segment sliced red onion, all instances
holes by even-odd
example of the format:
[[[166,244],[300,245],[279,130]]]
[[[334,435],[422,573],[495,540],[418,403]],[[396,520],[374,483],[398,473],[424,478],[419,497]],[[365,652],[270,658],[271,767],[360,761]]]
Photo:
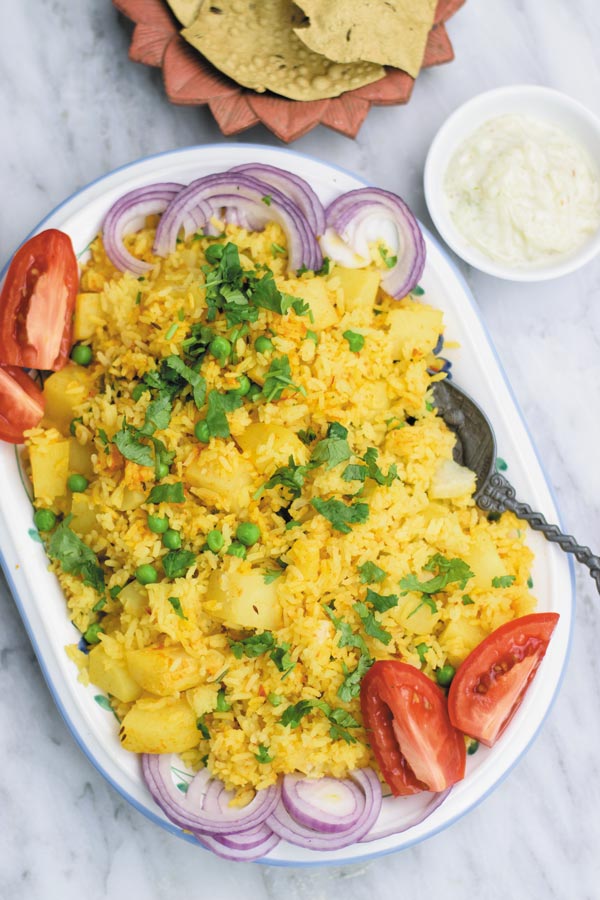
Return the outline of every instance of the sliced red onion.
[[[283,776],[281,795],[282,801],[286,809],[297,822],[316,831],[343,832],[354,826],[364,808],[365,796],[357,784],[349,779],[337,779],[329,777],[317,778],[305,778],[296,774]]]
[[[266,193],[264,183],[244,174],[231,174],[226,172],[201,178],[193,182],[179,193],[164,212],[157,229],[154,250],[158,255],[166,256],[175,249],[177,236],[187,217],[194,215],[201,225],[213,216],[220,217],[223,209],[235,208],[240,216],[245,216],[252,223],[254,228],[264,227],[270,220],[278,221],[285,231],[288,243],[288,257],[290,269],[295,270],[303,266],[309,269],[319,269],[322,263],[322,256],[316,237],[304,215],[295,203],[271,185]]]
[[[314,234],[318,236],[323,234],[326,226],[325,219],[325,212],[320,200],[310,185],[300,177],[277,167],[258,163],[249,163],[234,167],[228,172],[246,174],[280,191],[297,205],[306,218]]]
[[[405,296],[416,286],[424,269],[426,252],[424,240],[418,224],[413,214],[401,198],[390,192],[375,188],[364,188],[348,192],[335,199],[326,209],[326,219],[327,229],[321,241],[323,252],[343,265],[366,265],[369,259],[369,244],[383,239],[392,250],[390,257],[397,256],[397,263],[387,270],[382,280],[382,285],[387,292],[398,299]],[[352,263],[349,259],[349,254],[357,254],[361,258]],[[339,238],[346,246],[339,247]]]
[[[379,820],[359,842],[371,842],[390,835],[399,834],[421,823],[433,813],[444,801],[450,792],[451,788],[438,793],[424,792],[410,796],[394,798],[385,805]]]
[[[265,834],[257,843],[252,839],[247,842],[243,840],[244,836],[249,833],[221,836],[214,836],[194,833],[194,835],[202,846],[223,858],[238,861],[251,861],[263,858],[280,842],[280,837],[266,827]]]
[[[278,786],[272,786],[257,792],[252,801],[243,809],[233,808],[227,804],[233,796],[218,779],[213,779],[207,769],[200,770],[194,777],[185,795],[181,793],[174,783],[171,773],[172,754],[151,755],[144,754],[142,760],[142,770],[147,785],[154,799],[171,821],[185,829],[217,835],[249,830],[264,822],[273,810],[279,798],[280,792]]]
[[[140,276],[152,268],[151,264],[138,259],[128,252],[123,244],[124,236],[143,227],[145,218],[150,215],[162,213],[181,190],[183,186],[177,183],[159,183],[145,186],[129,192],[119,199],[109,210],[104,219],[102,227],[104,245],[108,258],[120,271],[128,271]],[[186,228],[190,227],[191,219],[186,219]]]
[[[382,797],[379,779],[373,770],[367,768],[354,771],[350,777],[362,788],[363,804],[360,813],[353,825],[343,832],[333,832],[326,827],[322,830],[310,829],[296,821],[288,811],[280,798],[271,815],[267,818],[267,825],[282,838],[304,848],[318,850],[337,850],[359,841],[370,829],[378,818],[381,809]]]

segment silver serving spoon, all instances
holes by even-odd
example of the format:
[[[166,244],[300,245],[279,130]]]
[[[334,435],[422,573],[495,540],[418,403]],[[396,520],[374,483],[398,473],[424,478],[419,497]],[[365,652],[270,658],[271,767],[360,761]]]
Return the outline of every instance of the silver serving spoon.
[[[495,471],[496,455],[496,444],[494,432],[486,415],[474,401],[453,383],[446,380],[435,383],[434,390],[435,403],[439,414],[457,438],[454,454],[454,461],[469,468],[475,473],[477,486],[474,498],[477,505],[486,512],[499,513],[510,510],[519,518],[527,521],[532,529],[542,532],[549,541],[556,543],[566,552],[573,554],[577,560],[587,566],[600,592],[600,558],[587,547],[578,544],[574,537],[565,534],[555,525],[549,524],[541,513],[533,511],[529,505],[516,499],[515,490],[503,475]]]

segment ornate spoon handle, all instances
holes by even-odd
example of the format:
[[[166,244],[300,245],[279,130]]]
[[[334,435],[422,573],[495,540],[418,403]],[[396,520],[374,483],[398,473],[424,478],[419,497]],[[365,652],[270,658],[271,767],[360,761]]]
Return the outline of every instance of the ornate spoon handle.
[[[555,525],[549,524],[542,514],[533,510],[529,505],[516,499],[515,490],[502,474],[494,473],[475,497],[478,506],[482,509],[497,512],[502,512],[508,509],[515,513],[519,519],[526,520],[533,529],[542,532],[548,540],[558,544],[563,551],[573,554],[577,560],[588,567],[600,593],[600,557],[594,554],[588,547],[578,544],[574,537],[564,533]]]

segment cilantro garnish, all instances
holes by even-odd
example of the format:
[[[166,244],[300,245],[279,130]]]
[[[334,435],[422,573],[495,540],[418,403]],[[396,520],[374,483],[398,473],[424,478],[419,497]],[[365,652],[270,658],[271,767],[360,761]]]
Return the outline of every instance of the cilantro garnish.
[[[347,505],[342,501],[334,499],[326,500],[316,498],[310,501],[314,508],[330,522],[334,528],[342,533],[347,534],[351,532],[351,525],[364,523],[368,519],[369,513],[369,506],[365,503],[358,502]]]
[[[254,499],[258,499],[263,492],[276,486],[281,486],[287,489],[294,498],[299,497],[307,474],[310,470],[310,466],[297,465],[291,455],[288,460],[288,465],[280,467],[276,470],[269,480],[262,485],[254,495]]]
[[[209,730],[204,721],[205,717],[204,715],[197,719],[196,725],[197,729],[201,732],[202,736],[205,740],[210,740],[211,735]]]
[[[397,606],[399,601],[399,596],[394,594],[386,595],[382,595],[369,588],[368,587],[365,602],[370,604],[379,612],[383,613]]]
[[[194,402],[197,408],[201,409],[205,402],[206,394],[206,382],[203,376],[185,364],[181,358],[172,354],[164,360],[164,365],[178,374],[182,380],[186,382],[192,387],[192,391]]]
[[[334,611],[331,607],[324,605],[323,609],[331,620],[336,630],[340,632],[340,637],[338,641],[338,645],[341,649],[346,646],[358,648],[362,655],[370,656],[369,650],[363,637],[359,634],[354,633],[350,625],[344,620],[336,616]]]
[[[183,577],[189,568],[192,566],[196,559],[196,555],[191,551],[187,550],[174,550],[166,554],[162,561],[165,574],[168,578],[174,578]]]
[[[302,718],[316,708],[323,712],[331,724],[329,735],[334,740],[344,739],[347,743],[356,743],[356,738],[349,733],[348,729],[361,727],[360,725],[349,712],[343,709],[332,708],[324,700],[309,699],[311,700],[301,700],[297,703],[286,708],[283,713],[280,721],[282,725],[294,728],[298,726]]]
[[[287,252],[285,248],[278,244],[274,242],[271,244],[271,248],[274,255],[280,254],[283,255]]]
[[[242,405],[243,399],[239,395],[232,393],[222,394],[214,389],[209,392],[208,399],[208,406],[205,420],[209,430],[209,436],[214,437],[227,438],[230,434],[229,423],[225,414],[238,408]]]
[[[284,573],[280,568],[275,570],[268,570],[264,572],[263,577],[264,582],[267,586],[272,583]]]
[[[353,608],[357,613],[362,622],[365,632],[370,636],[380,641],[386,645],[390,643],[392,636],[389,632],[382,628],[374,613],[368,609],[365,603],[361,602],[353,603]]]
[[[321,268],[314,273],[318,276],[327,275],[330,273],[331,266],[331,262],[329,258],[325,256],[322,263]]]
[[[425,655],[430,648],[426,643],[423,642],[418,644],[415,648],[420,660],[421,664],[424,665],[426,664],[426,660]]]
[[[272,201],[272,196],[270,195],[266,195],[261,198],[263,203],[264,203],[268,206],[270,206]]]
[[[167,502],[172,503],[181,503],[185,502],[184,490],[182,481],[173,483],[167,483],[154,486],[151,491],[146,502],[153,503]]]
[[[278,400],[281,396],[284,390],[288,388],[306,395],[305,387],[296,385],[292,380],[289,359],[286,355],[281,357],[273,359],[268,370],[262,392],[267,401]]]
[[[365,337],[361,334],[347,329],[342,335],[342,336],[348,343],[350,351],[357,353],[363,349],[365,344]]]
[[[467,594],[462,595],[462,604],[465,605],[473,605],[475,601]]]
[[[360,684],[363,677],[372,665],[374,661],[369,654],[362,654],[359,658],[357,666],[353,670],[349,670],[348,666],[342,662],[342,667],[345,678],[338,689],[337,694],[343,702],[349,702],[360,693]]]
[[[325,465],[327,469],[331,469],[340,463],[350,458],[351,454],[351,450],[347,440],[348,430],[338,422],[331,422],[328,427],[325,439],[318,442],[314,448],[311,457],[312,464],[316,466]]]
[[[295,666],[289,655],[290,646],[287,642],[278,646],[271,631],[265,631],[260,634],[256,634],[239,641],[230,640],[230,648],[236,659],[241,659],[244,655],[249,658],[256,658],[267,653],[280,672],[284,672],[284,678]]]
[[[169,597],[168,600],[176,614],[181,618],[187,620],[187,615],[186,617],[184,613],[179,598],[175,597]]]
[[[437,574],[429,581],[419,582],[417,576],[413,574],[404,577],[399,583],[404,592],[415,591],[430,595],[442,591],[448,584],[458,583],[460,589],[464,589],[468,581],[474,574],[463,560],[456,558],[448,559],[439,553],[432,556],[423,569],[430,572],[437,570]]]
[[[367,477],[375,480],[378,484],[389,487],[395,479],[399,477],[397,473],[397,467],[395,463],[391,464],[386,476],[377,463],[378,455],[378,449],[370,447],[361,458],[365,464],[351,464],[347,466],[342,474],[343,481],[352,481],[356,480],[364,482]]]
[[[167,331],[165,335],[165,340],[170,341],[175,335],[179,327],[178,323],[172,323]]]
[[[155,458],[150,446],[142,441],[140,436],[141,432],[123,422],[121,430],[114,435],[113,442],[121,454],[127,459],[139,465],[149,467],[154,466]]]
[[[269,749],[267,746],[260,744],[258,749],[258,753],[254,755],[256,759],[260,764],[266,764],[272,762],[274,757],[270,756]]]
[[[397,256],[390,256],[387,248],[383,245],[379,245],[379,253],[387,268],[393,268],[397,263]]]
[[[387,577],[387,573],[371,561],[367,561],[358,567],[358,569],[360,576],[360,582],[364,584],[381,582]]]
[[[505,588],[511,586],[515,580],[515,576],[507,575],[505,576],[497,576],[492,579],[492,586],[495,588]]]
[[[100,594],[104,594],[105,588],[104,572],[94,551],[83,542],[69,526],[73,515],[69,515],[58,526],[50,538],[48,545],[48,554],[50,558],[59,561],[63,571],[81,577],[84,584],[91,587]]]
[[[216,712],[226,712],[231,709],[231,705],[226,699],[226,693],[224,688],[222,688],[218,691],[217,698]]]

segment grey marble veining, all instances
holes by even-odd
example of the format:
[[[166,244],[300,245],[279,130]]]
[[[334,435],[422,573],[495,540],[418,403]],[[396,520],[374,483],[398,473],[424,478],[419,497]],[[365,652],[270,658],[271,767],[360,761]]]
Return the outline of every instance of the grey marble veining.
[[[325,900],[342,895],[349,900],[442,897],[446,900],[600,900],[600,692],[600,601],[586,572],[578,572],[578,606],[571,660],[561,692],[538,740],[508,778],[485,802],[449,830],[412,849],[364,865],[313,870],[287,870],[225,863],[163,832],[127,805],[94,770],[72,740],[51,700],[3,578],[0,585],[0,900],[96,900],[196,898],[267,900]],[[127,61],[129,25],[117,16],[108,0],[0,0],[0,262],[4,262],[29,230],[65,196],[113,168],[149,153],[222,139],[207,110],[171,107],[164,96],[159,73]],[[293,147],[355,171],[380,185],[400,192],[429,226],[421,188],[424,157],[434,132],[457,105],[482,90],[521,81],[544,84],[566,91],[600,115],[600,13],[597,0],[504,0],[470,1],[449,25],[457,57],[452,65],[423,73],[407,108],[373,109],[355,142],[320,127]],[[600,548],[600,413],[600,264],[598,260],[576,274],[542,285],[509,284],[461,267],[476,296],[556,492],[566,528],[595,548]],[[279,143],[259,126],[237,139],[243,142]]]

